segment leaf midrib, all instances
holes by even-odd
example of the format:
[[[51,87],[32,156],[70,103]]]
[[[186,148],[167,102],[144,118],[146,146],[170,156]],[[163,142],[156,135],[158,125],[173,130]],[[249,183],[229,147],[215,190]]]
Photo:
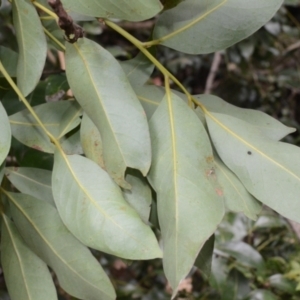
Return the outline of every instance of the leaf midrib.
[[[228,0],[223,0],[222,2],[211,9],[199,17],[182,27],[162,37],[157,39],[158,41],[162,42],[169,39],[178,34],[182,33],[182,32],[187,30],[204,19],[219,8],[226,4]],[[201,0],[197,0],[199,1]]]

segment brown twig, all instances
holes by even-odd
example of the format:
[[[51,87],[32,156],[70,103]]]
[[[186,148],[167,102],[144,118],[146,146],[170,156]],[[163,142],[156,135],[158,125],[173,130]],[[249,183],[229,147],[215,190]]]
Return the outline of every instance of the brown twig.
[[[213,86],[215,78],[217,72],[222,59],[221,52],[217,51],[219,52],[215,52],[213,60],[209,74],[207,78],[205,89],[205,94],[210,94],[213,88]]]
[[[65,37],[67,41],[71,43],[75,43],[78,39],[83,37],[83,30],[79,25],[75,24],[72,18],[68,15],[63,6],[60,0],[48,0],[48,3],[52,8],[57,15],[59,19],[58,24],[60,27],[65,33]]]

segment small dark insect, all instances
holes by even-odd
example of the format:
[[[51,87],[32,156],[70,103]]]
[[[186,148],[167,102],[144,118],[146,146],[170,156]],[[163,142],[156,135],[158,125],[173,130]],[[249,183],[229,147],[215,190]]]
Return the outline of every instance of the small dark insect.
[[[253,153],[250,151],[248,151],[247,154],[250,155]]]

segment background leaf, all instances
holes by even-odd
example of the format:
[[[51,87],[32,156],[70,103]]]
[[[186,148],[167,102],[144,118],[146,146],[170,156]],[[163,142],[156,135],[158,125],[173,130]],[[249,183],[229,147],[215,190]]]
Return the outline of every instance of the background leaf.
[[[98,164],[101,168],[106,168],[104,167],[103,154],[103,149],[101,136],[99,131],[95,125],[89,117],[84,112],[83,116],[80,129],[80,135],[81,143],[85,156],[87,157]]]
[[[18,55],[19,54],[14,51],[8,48],[1,46],[0,47],[0,60],[8,74],[12,77],[16,77],[17,69]],[[0,77],[4,76],[3,75],[0,71]]]
[[[122,62],[121,61],[121,65],[130,83],[133,87],[138,86],[136,87],[141,86],[145,84],[150,77],[152,73],[154,70],[154,65],[141,51],[137,56],[132,59]],[[151,51],[151,49],[147,49],[151,52],[150,53],[155,51]]]
[[[210,171],[213,166],[213,159],[211,145],[204,127],[193,111],[178,96],[168,93],[150,120],[149,124],[152,142],[153,162],[148,176],[151,184],[157,193],[158,214],[162,237],[164,253],[163,259],[164,271],[174,291],[173,296],[176,294],[176,290],[180,282],[190,271],[201,248],[207,239],[212,235],[223,216],[224,210],[223,204],[222,191],[218,185],[214,176],[210,176]]]
[[[253,0],[249,1],[233,0],[213,0],[207,1],[185,0],[173,9],[163,12],[156,23],[154,31],[154,38],[160,41],[161,44],[179,51],[191,54],[199,54],[210,53],[227,48],[232,45],[249,36],[261,27],[272,17],[282,4],[284,0]]]
[[[148,259],[160,257],[161,253],[156,239],[150,227],[144,224],[136,213],[123,198],[121,191],[118,185],[110,178],[108,174],[95,163],[86,158],[76,155],[69,156],[56,152],[52,181],[54,198],[60,215],[63,221],[72,233],[81,241],[86,245],[92,248],[121,257],[129,259]]]
[[[52,268],[55,272],[62,288],[71,295],[81,299],[93,300],[100,299],[110,300],[115,298],[114,290],[106,274],[97,261],[86,247],[83,246],[67,229],[62,222],[55,208],[46,202],[24,194],[11,193],[7,193],[10,203],[11,211],[13,218],[20,233],[30,248]]]
[[[80,123],[81,107],[74,101],[60,101],[58,102],[54,102],[42,104],[34,107],[34,110],[41,120],[48,131],[53,134],[56,138],[60,139],[68,132],[75,128]],[[28,110],[26,109],[11,116],[10,117],[10,122],[13,136],[22,143],[37,150],[49,153],[53,153],[55,148],[43,130]]]
[[[147,116],[148,120],[150,120],[150,119],[164,97],[165,95],[165,91],[163,88],[153,85],[146,85],[142,86],[139,86],[135,87],[135,92],[143,107]]]
[[[195,261],[195,263],[194,265],[204,274],[208,277],[210,276],[211,272],[212,257],[214,248],[215,237],[213,234],[205,243],[202,248]]]
[[[68,81],[75,96],[84,110],[97,127],[100,132],[103,143],[103,149],[104,161],[106,169],[114,180],[120,185],[125,188],[131,188],[124,179],[126,167],[136,168],[146,175],[150,167],[151,155],[151,150],[149,132],[145,114],[120,65],[111,54],[99,45],[94,42],[87,39],[80,39],[77,43],[72,45],[67,42],[66,49],[66,69]]]
[[[262,271],[265,267],[265,263],[260,253],[248,244],[240,241],[231,241],[233,242],[224,243],[220,245],[218,245],[218,249],[229,254],[236,259],[236,261],[245,266],[253,268],[257,271]]]
[[[2,164],[8,154],[10,148],[11,142],[11,130],[8,118],[5,110],[1,102],[0,103],[0,129],[1,127],[0,134],[0,165]]]
[[[108,18],[113,18],[122,19],[130,21],[140,21],[148,19],[155,16],[163,8],[159,0],[147,0],[146,2],[142,0],[131,0],[130,2],[123,0],[109,0],[111,1],[103,0],[94,1],[92,0],[62,0],[65,9],[80,13],[89,16]]]
[[[17,167],[5,168],[5,174],[12,184],[21,192],[32,196],[39,199],[46,201],[54,206],[55,205],[54,200],[52,195],[51,180],[52,172],[47,170],[34,168]]]
[[[250,193],[260,201],[269,206],[284,216],[293,220],[300,222],[300,210],[298,196],[300,193],[300,162],[299,160],[300,150],[297,146],[271,140],[250,124],[239,119],[230,116],[217,113],[208,113],[206,118],[212,140],[217,151],[223,161],[238,177]]]
[[[278,300],[278,297],[274,294],[271,292],[267,290],[261,289],[259,289],[252,292],[247,296],[246,300]]]
[[[123,195],[125,200],[129,203],[131,207],[133,207],[139,215],[142,220],[147,224],[148,224],[152,200],[152,192],[149,185],[148,185],[147,181],[138,171],[130,169],[127,173],[126,177],[126,181],[132,186],[131,190],[123,190]]]
[[[17,70],[17,84],[22,93],[25,97],[34,89],[40,79],[44,66],[46,58],[47,45],[42,26],[37,12],[30,0],[15,0],[12,2],[13,6],[13,21],[16,33],[19,49],[19,56]]]
[[[8,290],[12,300],[38,300],[42,299],[49,300],[53,300],[57,299],[56,290],[50,273],[45,263],[30,250],[24,242],[13,223],[9,219],[6,215],[2,215],[1,247],[1,262]]]

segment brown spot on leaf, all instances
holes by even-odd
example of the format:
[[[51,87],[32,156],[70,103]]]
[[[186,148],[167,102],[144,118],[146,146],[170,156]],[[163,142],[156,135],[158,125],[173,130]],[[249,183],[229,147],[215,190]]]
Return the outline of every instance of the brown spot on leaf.
[[[214,157],[212,156],[208,156],[207,158],[206,156],[206,161],[207,163],[211,163],[214,162]]]
[[[224,195],[223,190],[220,188],[216,188],[215,190],[218,196],[220,196],[220,197]]]

